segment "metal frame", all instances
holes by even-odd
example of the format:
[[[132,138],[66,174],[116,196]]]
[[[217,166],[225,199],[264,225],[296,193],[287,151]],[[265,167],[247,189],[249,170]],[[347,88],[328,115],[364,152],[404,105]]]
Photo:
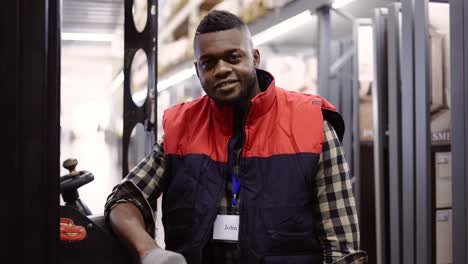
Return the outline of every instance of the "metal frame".
[[[347,128],[351,127],[352,133],[346,133],[343,141],[343,145],[348,161],[350,165],[357,212],[360,214],[360,186],[361,182],[360,171],[360,137],[359,114],[360,110],[358,69],[357,46],[358,37],[357,30],[360,24],[367,25],[371,25],[370,19],[358,19],[347,13],[341,10],[326,5],[317,9],[319,27],[319,62],[318,66],[319,94],[332,102],[342,114]],[[353,31],[350,42],[342,41],[339,42],[339,52],[336,54],[331,38],[331,31],[330,10],[351,22]]]
[[[421,264],[433,263],[432,250],[433,241],[432,218],[432,177],[430,168],[430,82],[429,73],[430,62],[428,36],[428,0],[420,0],[414,2],[414,27],[415,91],[415,130],[415,143],[416,151],[415,155],[416,167],[416,206],[415,211],[416,229],[416,263]]]
[[[414,102],[415,98],[414,89],[414,24],[413,13],[414,5],[413,0],[402,0],[402,6],[401,10],[402,16],[402,34],[400,55],[401,57],[401,79],[402,83],[401,94],[401,112],[402,110],[401,123],[402,143],[401,149],[402,153],[402,199],[403,203],[402,208],[402,264],[414,264],[415,262],[415,161],[415,127]]]
[[[371,26],[373,22],[369,19],[356,19],[353,24],[353,32],[354,54],[352,63],[354,71],[353,72],[353,79],[352,106],[352,116],[353,124],[352,128],[353,134],[352,138],[353,166],[352,168],[354,177],[354,185],[356,205],[359,219],[361,219],[361,182],[360,155],[361,151],[360,128],[360,99],[359,92],[360,88],[359,79],[359,69],[358,46],[359,41],[358,28],[361,26]]]
[[[352,173],[354,176],[354,192],[356,203],[356,210],[358,215],[358,219],[361,220],[361,183],[360,160],[361,147],[360,130],[360,101],[359,92],[360,88],[359,77],[359,68],[358,47],[359,43],[358,30],[359,26],[363,23],[361,19],[356,19],[353,24],[353,43],[354,55],[352,59],[353,74],[352,87],[352,131],[351,148],[353,159]],[[361,225],[359,230],[362,230]]]
[[[16,261],[24,263],[57,263],[58,233],[59,204],[60,136],[60,2],[55,0],[29,2],[21,1],[20,72],[21,100],[19,104],[23,107],[19,121],[20,125],[19,132],[20,141],[18,162],[22,162],[20,171],[16,177],[20,175],[24,181],[22,198],[24,207],[24,216],[34,220],[34,225],[23,225],[22,230],[24,235],[23,244],[25,252],[22,258],[23,261]]]
[[[360,158],[360,125],[359,121],[360,105],[359,99],[358,52],[358,27],[361,25],[372,25],[371,19],[358,19],[347,13],[342,10],[333,8],[328,4],[317,9],[319,27],[319,62],[318,66],[319,90],[319,94],[334,103],[343,115],[346,126],[351,128],[352,133],[346,133],[343,142],[344,149],[347,154],[347,160],[350,165],[357,212],[360,217],[361,191]],[[350,42],[341,42],[340,47],[339,57],[335,56],[331,38],[331,31],[330,10],[334,12],[338,15],[348,20],[352,23],[352,33]],[[334,91],[333,87],[335,81],[340,81],[337,87],[338,91]],[[331,60],[335,61],[331,65]]]
[[[430,132],[430,58],[428,38],[428,0],[417,1],[411,0],[402,0],[400,11],[398,5],[392,5],[388,17],[388,80],[385,75],[386,68],[386,56],[376,56],[377,68],[374,86],[374,105],[376,136],[375,149],[376,175],[377,263],[386,263],[389,256],[392,263],[418,263],[425,264],[434,262],[433,198],[430,156],[431,151]],[[466,114],[468,110],[468,93],[465,88],[468,84],[467,71],[465,67],[468,63],[468,45],[464,40],[468,32],[468,19],[468,7],[460,0],[451,2],[451,7],[452,101],[452,131],[453,173],[454,217],[453,227],[454,263],[466,263],[468,259],[468,212],[467,179],[468,171],[467,164],[468,120]],[[381,95],[388,81],[389,131],[389,189],[386,188],[384,149],[386,145],[385,125],[386,121],[382,111],[386,107]],[[382,30],[387,16],[383,10],[379,8],[374,16],[376,33],[374,37],[376,42],[384,42],[386,35]],[[346,60],[342,57],[331,66],[333,73],[339,71]],[[387,47],[383,45],[376,45],[376,54],[385,53]],[[402,16],[401,41],[398,39],[400,12]],[[388,208],[385,199],[387,193],[390,199]],[[390,240],[389,248],[384,244]],[[354,151],[359,151],[355,144]],[[390,219],[389,226],[385,221]],[[401,78],[401,91],[399,86]]]
[[[335,13],[343,18],[348,20],[350,21],[354,21],[356,18],[352,15],[348,13],[341,9],[333,8],[332,6],[331,10],[335,11],[333,12]]]
[[[341,80],[340,76],[334,76],[332,77],[329,75],[328,85],[327,90],[327,95],[326,99],[333,105],[335,106],[338,112],[342,113],[341,100]],[[330,43],[330,48],[329,46],[330,54],[329,61],[337,59],[340,55],[342,51],[341,48],[341,43],[338,41],[334,41]]]
[[[335,76],[338,72],[343,67],[347,64],[349,60],[351,60],[354,55],[357,54],[357,50],[355,49],[356,45],[353,43],[356,43],[354,37],[354,32],[351,36],[352,40],[350,47],[345,47],[344,51],[340,51],[340,57],[336,59],[334,63],[330,66],[329,75],[331,77],[335,77]],[[330,8],[333,12],[354,24],[356,20],[356,18],[340,9],[336,9],[331,7]],[[351,75],[350,74],[351,78],[353,77],[352,73]],[[354,26],[353,29],[354,30]]]
[[[376,260],[378,264],[382,264],[387,263],[387,243],[386,232],[387,221],[385,196],[386,192],[385,183],[385,175],[384,148],[386,144],[385,126],[387,119],[385,115],[386,105],[385,101],[387,90],[387,76],[386,71],[387,60],[386,24],[386,9],[381,8],[375,10],[373,19],[374,31],[374,50],[375,54],[374,58],[375,62],[374,83],[372,87],[373,105],[374,139],[374,164],[376,209]]]
[[[318,31],[319,36],[318,55],[318,80],[319,88],[318,90],[320,95],[325,98],[328,98],[330,94],[329,92],[330,78],[330,59],[331,53],[330,49],[331,39],[330,6],[327,5],[322,7],[317,10],[318,16]]]
[[[157,31],[157,14],[158,0],[147,0],[147,22],[143,31],[139,33],[134,26],[132,10],[134,0],[124,0],[125,12],[124,59],[124,108],[123,120],[124,124],[123,135],[122,162],[122,177],[126,176],[129,170],[128,165],[128,153],[130,141],[130,136],[135,126],[139,123],[145,125],[146,135],[146,143],[145,154],[149,153],[154,142],[157,138],[157,129],[155,125],[157,114],[157,93],[155,92],[157,80],[157,40],[158,36]],[[131,67],[134,56],[140,48],[146,53],[148,64],[148,77],[147,96],[142,106],[137,106],[133,101],[130,88],[131,82]]]
[[[468,196],[467,192],[468,188],[468,182],[466,178],[468,175],[468,166],[467,162],[468,158],[468,92],[466,87],[468,86],[468,22],[468,3],[463,0],[450,0],[450,23],[451,39],[450,43],[451,77],[451,101],[452,137],[452,149],[453,209],[453,263],[457,264],[468,263]]]
[[[26,1],[20,0],[4,2],[0,11],[2,39],[0,54],[2,61],[0,82],[3,89],[4,107],[3,124],[5,125],[2,148],[7,155],[2,172],[7,183],[2,190],[3,216],[0,222],[3,228],[2,236],[7,242],[1,253],[1,263],[21,263],[56,264],[58,255],[59,228],[60,122],[60,0],[48,0]]]
[[[388,139],[389,185],[389,211],[390,263],[395,264],[401,264],[401,253],[402,249],[401,236],[402,223],[401,221],[402,205],[401,198],[402,194],[401,175],[401,160],[402,162],[401,152],[401,87],[399,51],[400,47],[400,31],[399,24],[400,4],[396,3],[388,7],[387,38],[388,48],[387,50],[388,58]]]
[[[336,60],[330,67],[329,71],[329,75],[332,76],[336,75],[347,63],[356,53],[355,52],[354,46],[350,46],[352,47],[347,48],[347,50],[343,52],[341,52],[341,57]]]
[[[341,71],[342,72],[341,77],[340,92],[341,96],[340,100],[341,104],[341,111],[343,119],[345,123],[345,127],[352,128],[353,122],[353,112],[355,111],[353,108],[353,100],[355,95],[353,91],[353,86],[354,82],[353,77],[354,77],[353,72],[358,70],[354,69],[353,60],[348,60],[344,64]],[[343,141],[343,148],[346,155],[346,159],[350,162],[350,169],[353,169],[356,163],[354,157],[352,149],[353,143],[353,131],[351,128],[349,132],[344,134]],[[341,58],[344,58],[349,51],[353,52],[352,56],[354,57],[354,49],[355,43],[352,39],[348,41],[343,41],[341,49],[343,53]],[[351,171],[352,176],[354,193],[357,193],[356,186],[356,175]]]

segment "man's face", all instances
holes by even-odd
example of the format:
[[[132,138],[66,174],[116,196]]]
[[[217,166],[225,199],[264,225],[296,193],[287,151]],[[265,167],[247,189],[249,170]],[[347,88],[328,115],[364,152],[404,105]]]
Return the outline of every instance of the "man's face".
[[[196,61],[195,65],[198,77],[206,94],[220,104],[233,104],[251,99],[255,94],[258,88],[255,68],[259,63],[260,58],[258,50],[252,48],[249,32],[235,28],[233,29],[197,35],[194,44]]]

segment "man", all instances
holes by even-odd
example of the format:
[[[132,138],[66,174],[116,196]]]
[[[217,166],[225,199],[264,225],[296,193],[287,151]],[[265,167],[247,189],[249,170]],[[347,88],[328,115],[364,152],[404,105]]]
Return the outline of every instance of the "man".
[[[195,65],[197,75],[207,95],[192,102],[177,105],[165,111],[163,121],[165,141],[155,145],[152,153],[133,169],[120,185],[115,187],[106,204],[106,215],[111,226],[117,235],[140,255],[142,263],[250,263],[331,263],[343,258],[351,259],[359,248],[359,232],[348,168],[340,144],[344,130],[343,121],[332,105],[320,97],[290,92],[275,86],[273,75],[256,68],[260,61],[259,51],[254,49],[249,29],[236,15],[222,11],[212,11],[200,22],[194,39]],[[154,241],[155,226],[153,215],[157,199],[162,193],[163,197],[162,210],[166,244],[164,251]]]

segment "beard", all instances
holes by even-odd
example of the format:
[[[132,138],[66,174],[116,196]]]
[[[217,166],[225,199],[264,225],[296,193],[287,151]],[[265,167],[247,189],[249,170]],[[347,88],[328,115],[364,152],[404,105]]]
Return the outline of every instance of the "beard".
[[[249,78],[245,80],[244,86],[240,87],[240,91],[238,95],[232,98],[221,100],[211,97],[214,100],[217,105],[222,106],[233,106],[235,107],[244,105],[250,103],[250,100],[255,96],[254,92],[257,84],[257,79],[256,70],[254,69]]]

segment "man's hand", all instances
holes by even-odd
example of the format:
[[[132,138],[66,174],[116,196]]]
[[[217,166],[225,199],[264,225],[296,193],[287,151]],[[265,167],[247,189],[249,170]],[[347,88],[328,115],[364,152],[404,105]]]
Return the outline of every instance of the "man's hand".
[[[158,247],[150,251],[141,258],[141,264],[187,264],[186,260],[185,259],[181,254],[166,250],[165,250]]]
[[[119,238],[120,238],[133,250],[137,253],[141,260],[141,264],[186,264],[184,257],[180,254],[165,250],[160,248],[152,237],[147,232],[145,229],[145,225],[143,217],[138,208],[131,203],[119,203],[110,212],[109,221],[112,228]]]

